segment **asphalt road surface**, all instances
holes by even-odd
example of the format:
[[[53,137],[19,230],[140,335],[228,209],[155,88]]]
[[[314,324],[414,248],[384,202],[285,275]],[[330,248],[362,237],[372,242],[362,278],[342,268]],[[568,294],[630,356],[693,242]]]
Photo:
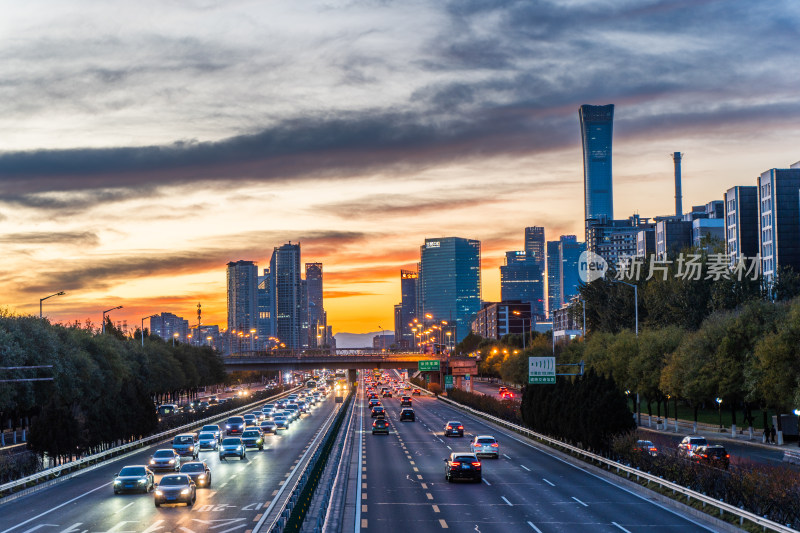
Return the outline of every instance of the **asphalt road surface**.
[[[706,527],[529,445],[519,437],[488,425],[433,398],[413,397],[417,422],[398,422],[399,398],[384,399],[392,428],[388,436],[371,434],[371,417],[361,395],[357,409],[363,409],[365,435],[363,445],[361,531],[417,533],[447,529],[482,533],[518,531],[547,532],[603,531],[614,532],[667,532],[710,531]],[[500,441],[500,459],[482,459],[483,480],[480,484],[465,482],[449,483],[445,481],[443,459],[453,451],[467,451],[472,437],[478,434],[492,434]],[[448,420],[459,420],[465,425],[465,437],[443,437],[443,427]]]
[[[191,509],[183,505],[155,508],[152,494],[113,495],[112,479],[124,465],[146,464],[155,449],[171,447],[167,443],[140,451],[132,456],[112,462],[51,487],[0,506],[0,533],[26,533],[30,532],[77,533],[112,532],[160,533],[243,532],[252,529],[299,460],[317,430],[335,407],[332,393],[324,401],[320,402],[286,431],[267,437],[265,450],[248,449],[246,460],[230,459],[220,462],[216,451],[202,451],[199,459],[206,461],[211,470],[211,488],[198,488],[196,502]],[[156,473],[157,483],[164,473]]]

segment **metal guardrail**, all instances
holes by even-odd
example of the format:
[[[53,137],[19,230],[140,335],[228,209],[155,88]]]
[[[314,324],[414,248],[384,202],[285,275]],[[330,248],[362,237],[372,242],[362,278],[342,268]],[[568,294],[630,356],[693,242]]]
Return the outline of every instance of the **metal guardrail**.
[[[312,471],[316,466],[321,454],[323,445],[327,439],[328,433],[335,424],[337,417],[343,414],[345,410],[341,409],[334,412],[318,434],[313,449],[310,447],[304,454],[296,468],[299,468],[306,456],[313,454],[303,468],[303,472],[296,477],[289,496],[283,503],[276,513],[273,509],[277,500],[287,485],[282,487],[273,502],[263,514],[261,519],[253,528],[254,533],[265,531],[269,533],[279,533],[284,530],[303,491]],[[269,525],[264,527],[265,523],[272,514],[276,516]]]
[[[719,510],[721,517],[725,512],[739,517],[740,526],[746,520],[762,527],[781,533],[797,533],[797,530],[770,520],[722,501],[710,497],[659,477],[640,470],[606,458],[509,422],[451,400],[438,396],[440,400],[511,430],[562,449],[591,461],[607,466],[609,470],[616,467],[617,473],[626,472],[628,479],[633,475],[640,479],[644,479],[663,488],[686,496],[688,501],[694,499]]]
[[[232,410],[220,415],[216,415],[202,420],[195,421],[185,425],[129,443],[113,447],[98,453],[48,469],[20,479],[0,485],[0,498],[4,497],[41,482],[53,478],[59,477],[63,472],[81,468],[85,466],[98,463],[136,448],[140,448],[160,441],[168,437],[174,436],[194,427],[200,426],[253,408],[254,406],[292,393],[304,387],[300,386]]]

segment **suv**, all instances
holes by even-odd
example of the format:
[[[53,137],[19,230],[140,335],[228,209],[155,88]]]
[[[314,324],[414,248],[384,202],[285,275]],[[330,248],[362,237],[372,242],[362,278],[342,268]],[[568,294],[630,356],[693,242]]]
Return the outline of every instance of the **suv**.
[[[246,452],[245,448],[240,437],[228,437],[223,439],[219,449],[219,460],[224,461],[227,457],[232,456],[239,457],[240,461],[246,459]]]
[[[499,460],[499,444],[496,439],[496,438],[490,435],[479,435],[474,437],[471,447],[476,456],[486,455]]]
[[[172,445],[173,450],[180,456],[190,456],[194,459],[198,458],[199,447],[196,443],[194,434],[180,434],[174,437]]]
[[[729,468],[730,460],[730,456],[723,445],[707,445],[705,446],[700,446],[694,451],[693,458],[697,462],[720,468],[727,469]]]
[[[381,433],[389,434],[389,422],[384,418],[380,418],[373,422],[372,429],[372,434]]]
[[[245,421],[243,417],[239,416],[234,416],[229,418],[226,422],[226,428],[225,435],[241,435],[245,427]]]
[[[481,464],[476,455],[472,453],[458,452],[452,452],[449,458],[445,458],[445,478],[449,483],[455,479],[468,479],[480,483],[481,481]]]
[[[652,441],[646,440],[637,440],[637,442],[633,449],[635,452],[646,453],[652,456],[657,456],[657,449]]]
[[[411,394],[412,396],[414,395],[421,396],[421,390],[418,388],[414,388],[416,389],[413,389]]]
[[[698,447],[708,445],[707,440],[703,437],[687,436],[686,435],[678,446],[678,454],[690,458],[692,458]]]
[[[402,408],[404,406],[411,407],[412,405],[412,398],[409,396],[403,396],[402,395],[401,400],[400,404]]]
[[[409,420],[413,422],[415,421],[415,413],[413,409],[409,407],[407,408],[402,408],[400,414],[400,418],[399,416],[400,421]]]

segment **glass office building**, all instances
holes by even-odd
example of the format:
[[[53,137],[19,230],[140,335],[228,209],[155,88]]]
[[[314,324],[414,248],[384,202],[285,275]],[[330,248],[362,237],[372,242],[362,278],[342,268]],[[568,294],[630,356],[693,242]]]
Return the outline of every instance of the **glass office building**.
[[[612,155],[612,141],[614,104],[600,106],[588,105],[581,105],[579,112],[583,152],[585,199],[585,220],[613,219]]]
[[[257,288],[258,278],[257,265],[251,261],[237,261],[227,263],[227,305],[228,319],[227,323],[229,335],[237,336],[237,343],[230,348],[234,351],[251,350],[249,339],[244,343],[238,340],[238,333],[243,332],[243,337],[250,334],[250,329],[256,329],[258,312],[257,297]]]
[[[505,265],[500,267],[501,287],[501,298],[503,302],[515,301],[526,302],[530,304],[530,313],[536,322],[545,320],[544,283],[543,274],[540,268],[538,259],[526,251],[510,251],[506,253]]]
[[[573,235],[562,235],[559,241],[551,241],[547,242],[548,288],[548,297],[549,315],[552,320],[555,312],[574,297],[578,295],[581,282],[579,275],[578,265],[581,253],[586,252],[586,243],[577,241],[577,237]]]
[[[301,254],[300,245],[288,243],[274,249],[270,263],[270,269],[273,286],[273,309],[276,335],[287,349],[301,349],[305,343],[301,336],[304,316],[303,307],[306,298],[303,292],[304,287],[301,278]]]
[[[455,339],[458,343],[469,333],[473,317],[481,309],[480,241],[454,237],[445,237],[434,239],[426,239],[420,253],[418,288],[419,297],[418,306],[424,319],[429,314],[435,322],[447,321],[449,326],[455,324],[454,333]]]
[[[543,274],[546,268],[545,231],[544,227],[533,226],[525,228],[524,246],[525,251],[529,257],[533,258],[538,266],[541,273]]]

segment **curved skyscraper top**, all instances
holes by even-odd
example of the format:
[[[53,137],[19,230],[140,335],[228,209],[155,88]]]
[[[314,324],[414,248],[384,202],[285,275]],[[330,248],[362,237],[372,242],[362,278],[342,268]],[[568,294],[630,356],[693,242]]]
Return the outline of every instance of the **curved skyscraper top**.
[[[598,219],[602,218],[613,219],[612,155],[612,140],[614,104],[600,106],[590,105],[582,105],[579,110],[583,151],[585,198],[585,219]]]

